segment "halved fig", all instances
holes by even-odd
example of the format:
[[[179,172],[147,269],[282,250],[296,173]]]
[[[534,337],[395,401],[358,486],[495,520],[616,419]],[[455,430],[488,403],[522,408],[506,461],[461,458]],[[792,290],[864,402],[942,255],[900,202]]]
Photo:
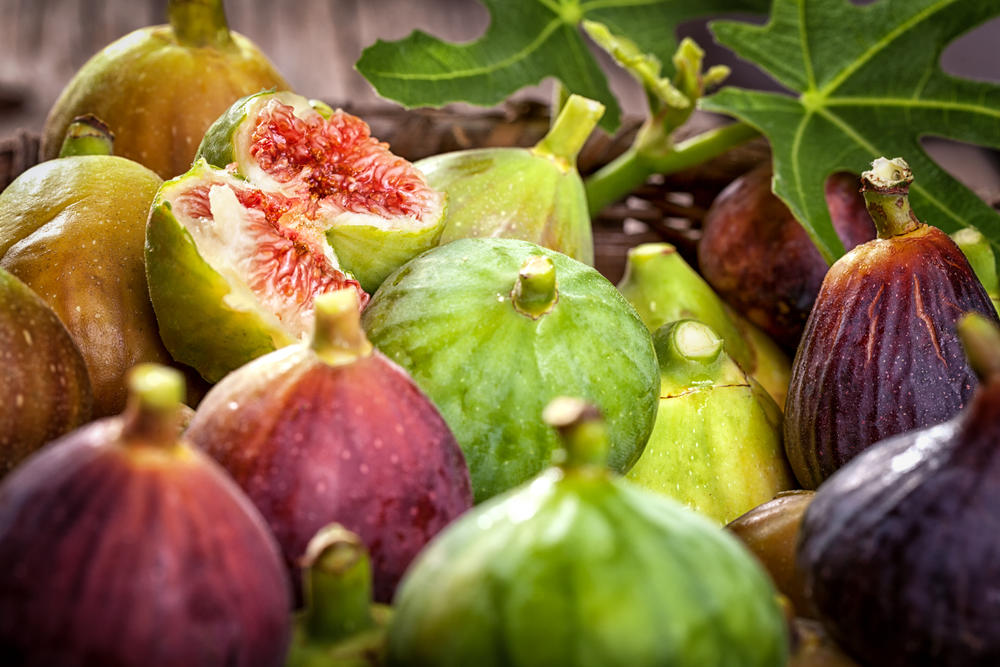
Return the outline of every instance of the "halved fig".
[[[422,173],[408,161],[391,153],[387,144],[371,136],[369,125],[359,118],[287,91],[260,93],[243,98],[209,128],[197,153],[215,167],[229,168],[261,188],[300,203],[295,214],[313,221],[324,230],[342,266],[355,276],[366,291],[374,291],[390,272],[421,252],[437,244],[444,225],[444,196],[429,187]]]
[[[311,327],[314,296],[339,289],[357,289],[362,308],[368,299],[358,282],[344,273],[326,239],[323,228],[314,220],[299,213],[306,202],[258,188],[232,174],[199,160],[189,172],[164,184],[156,195],[147,227],[145,254],[150,294],[163,342],[174,358],[194,366],[208,381],[216,381],[228,372],[261,355],[306,337]]]

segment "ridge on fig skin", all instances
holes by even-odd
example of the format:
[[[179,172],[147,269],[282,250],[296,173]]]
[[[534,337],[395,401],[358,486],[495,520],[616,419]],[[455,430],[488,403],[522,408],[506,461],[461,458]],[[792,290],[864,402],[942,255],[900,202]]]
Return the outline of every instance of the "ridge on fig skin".
[[[894,434],[946,421],[967,404],[977,381],[965,358],[955,327],[960,315],[973,310],[997,322],[997,312],[961,250],[940,229],[917,222],[906,197],[908,167],[895,161],[872,181],[865,181],[865,198],[879,232],[879,238],[856,247],[830,267],[810,317],[794,363],[785,416],[785,448],[797,478],[805,488],[814,488],[867,446]]]

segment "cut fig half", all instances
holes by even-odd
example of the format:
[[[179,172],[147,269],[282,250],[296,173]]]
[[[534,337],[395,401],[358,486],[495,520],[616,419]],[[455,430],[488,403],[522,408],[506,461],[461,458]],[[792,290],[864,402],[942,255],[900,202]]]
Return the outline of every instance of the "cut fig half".
[[[295,213],[311,220],[325,232],[342,266],[359,280],[364,289],[373,292],[389,273],[411,258],[437,244],[444,225],[444,196],[429,187],[423,174],[407,160],[391,153],[387,144],[371,136],[369,125],[355,116],[286,91],[259,93],[240,100],[208,130],[197,154],[215,166],[229,169],[266,191],[277,193],[296,203]]]
[[[194,366],[207,380],[215,382],[227,373],[260,355],[309,336],[313,315],[313,298],[319,294],[344,289],[357,289],[361,308],[369,298],[357,281],[343,271],[319,221],[301,214],[303,202],[280,192],[265,191],[223,169],[218,169],[199,159],[189,172],[164,184],[154,200],[146,237],[146,267],[151,297],[163,342],[175,359]]]

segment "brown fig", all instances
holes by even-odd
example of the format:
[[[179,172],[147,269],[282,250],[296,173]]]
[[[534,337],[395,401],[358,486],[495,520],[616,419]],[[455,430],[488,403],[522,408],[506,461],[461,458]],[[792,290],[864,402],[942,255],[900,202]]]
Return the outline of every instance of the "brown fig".
[[[879,238],[859,246],[836,262],[825,278],[794,361],[785,412],[785,448],[794,473],[804,488],[813,488],[869,445],[894,434],[946,421],[966,405],[977,381],[964,355],[954,328],[963,312],[977,312],[997,321],[997,312],[961,250],[941,231],[918,220],[910,207],[907,194],[913,176],[904,160],[879,158],[863,176],[865,201],[878,229]]]
[[[27,667],[177,667],[277,667],[283,664],[290,637],[290,587],[277,545],[251,503],[213,461],[178,437],[184,381],[177,370],[149,364],[137,367],[129,376],[130,398],[125,414],[91,423],[48,445],[0,482],[0,664]]]
[[[814,617],[815,613],[805,594],[802,576],[796,564],[795,557],[801,519],[814,495],[813,491],[796,490],[779,493],[775,498],[756,507],[730,522],[727,526],[761,562],[770,575],[778,591],[788,598],[799,616]]]
[[[830,634],[862,664],[884,667],[994,667],[1000,663],[1000,520],[996,511],[1000,503],[1000,329],[995,320],[972,314],[959,320],[959,333],[981,382],[966,408],[947,422],[901,434],[874,445],[828,479],[817,492],[803,519],[798,556],[808,592]]]
[[[699,270],[706,280],[730,305],[786,348],[795,351],[828,266],[804,229],[784,203],[771,192],[772,169],[770,163],[765,163],[738,178],[717,196],[704,219],[702,236],[698,245]],[[826,200],[834,228],[847,250],[876,237],[876,232],[858,189],[858,178],[852,174],[841,172],[830,176],[825,185]]]
[[[69,334],[56,315],[26,285],[0,267],[0,362],[4,366],[0,376],[0,476],[47,442],[81,425],[90,419],[92,402],[91,388],[84,360]]]
[[[290,345],[261,357],[229,374],[206,395],[186,433],[224,466],[247,493],[273,528],[293,576],[312,536],[325,525],[336,521],[360,536],[372,554],[375,599],[388,602],[407,565],[432,536],[472,504],[469,476],[461,450],[437,409],[401,368],[372,347],[361,328],[357,291],[349,288],[317,296],[313,341]]]

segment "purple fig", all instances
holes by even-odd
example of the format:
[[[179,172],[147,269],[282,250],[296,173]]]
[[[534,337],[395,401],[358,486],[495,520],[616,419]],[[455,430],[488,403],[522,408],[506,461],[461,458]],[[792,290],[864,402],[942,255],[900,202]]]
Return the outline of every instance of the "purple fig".
[[[0,485],[0,665],[77,667],[86,666],[160,667],[282,666],[290,637],[290,586],[276,543],[251,503],[211,460],[179,438],[184,382],[178,370],[143,364],[129,374],[130,394],[125,414],[91,423],[53,442],[10,474]]]
[[[961,250],[941,230],[918,221],[907,199],[912,175],[904,160],[879,158],[863,176],[865,201],[878,229],[879,238],[859,246],[839,260],[828,270],[793,365],[785,413],[785,448],[797,479],[807,488],[813,488],[872,443],[898,433],[943,422],[965,407],[977,382],[967,362],[954,327],[962,314],[973,310],[997,321],[997,312]]]
[[[187,431],[188,437],[224,465],[252,499],[271,526],[283,549],[288,566],[293,573],[312,536],[326,524],[337,521],[360,536],[372,554],[376,600],[388,601],[408,564],[432,536],[472,504],[469,476],[461,450],[437,409],[402,369],[372,347],[361,328],[356,290],[341,290],[316,297],[315,331],[311,343],[292,344],[259,358],[228,375],[206,395]]]

